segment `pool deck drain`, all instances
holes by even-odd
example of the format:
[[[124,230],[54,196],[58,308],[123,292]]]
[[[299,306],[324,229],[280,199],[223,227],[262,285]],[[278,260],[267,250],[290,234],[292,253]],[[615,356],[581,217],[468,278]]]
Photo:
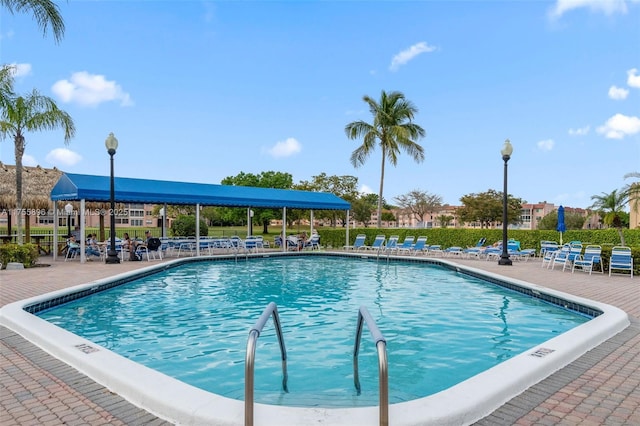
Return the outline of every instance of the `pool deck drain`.
[[[514,262],[513,266],[500,266],[495,262],[455,259],[458,263],[616,306],[629,314],[631,325],[625,330],[511,400],[488,416],[474,424],[483,426],[509,425],[640,425],[640,278],[604,275],[553,271],[541,268],[539,259],[523,262]],[[167,425],[171,424],[135,406],[38,348],[7,328],[0,327],[0,421],[1,425]],[[0,271],[0,306],[37,295],[148,266],[148,262],[126,262],[115,265],[92,262],[86,263],[57,261],[45,268]]]

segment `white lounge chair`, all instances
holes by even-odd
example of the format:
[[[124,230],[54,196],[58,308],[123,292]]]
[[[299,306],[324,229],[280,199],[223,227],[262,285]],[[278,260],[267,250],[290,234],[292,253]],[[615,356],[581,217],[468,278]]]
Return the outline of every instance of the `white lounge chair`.
[[[614,273],[618,273],[622,272],[629,271],[632,279],[633,277],[633,260],[632,253],[630,247],[622,246],[614,246],[612,249],[611,255],[609,263],[609,277]]]

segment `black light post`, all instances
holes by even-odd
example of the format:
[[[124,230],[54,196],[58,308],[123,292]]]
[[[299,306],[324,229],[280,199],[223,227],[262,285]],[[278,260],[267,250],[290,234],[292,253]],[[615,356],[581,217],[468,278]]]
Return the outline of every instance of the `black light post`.
[[[513,147],[507,138],[501,151],[502,157],[504,161],[504,178],[503,201],[503,224],[502,253],[498,263],[500,265],[512,265],[512,261],[509,257],[507,244],[508,242],[507,236],[508,220],[508,212],[507,205],[508,201],[507,196],[507,175],[508,177],[507,168],[508,168],[507,164],[513,151]]]
[[[115,199],[114,176],[114,160],[113,158],[116,152],[118,146],[118,142],[113,133],[110,133],[105,142],[105,145],[110,156],[110,244],[105,263],[110,264],[121,263],[116,250],[115,218]]]
[[[65,205],[65,211],[67,214],[67,223],[68,231],[67,238],[70,238],[72,234],[71,233],[71,215],[73,211],[73,206],[69,203]]]

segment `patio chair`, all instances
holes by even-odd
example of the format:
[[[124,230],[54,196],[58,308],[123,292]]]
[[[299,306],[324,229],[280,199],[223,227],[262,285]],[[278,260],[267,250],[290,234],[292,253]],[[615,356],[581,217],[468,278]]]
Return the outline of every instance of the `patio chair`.
[[[597,245],[587,245],[585,248],[584,254],[579,256],[574,260],[572,270],[572,274],[578,267],[581,271],[592,273],[594,266],[599,266],[599,272],[603,273],[601,258],[601,246]]]
[[[575,244],[566,244],[556,255],[551,263],[551,269],[553,270],[556,265],[562,265],[562,271],[564,271],[572,268],[573,261],[581,254],[582,250],[582,244],[573,243]]]
[[[386,236],[381,234],[376,236],[371,246],[363,246],[364,249],[370,250],[374,250],[379,252],[384,246],[385,240],[386,240]]]
[[[366,234],[358,234],[356,237],[353,245],[347,245],[342,247],[346,250],[357,250],[361,248],[365,245],[366,238]]]
[[[633,275],[633,259],[630,247],[622,246],[615,246],[612,248],[611,255],[609,265],[609,277],[614,273],[618,273],[626,271],[629,271],[632,279]],[[613,272],[618,271],[620,272]]]
[[[309,249],[312,250],[319,250],[320,248],[320,235],[318,234],[312,234],[310,238],[306,241],[303,248]]]
[[[383,249],[382,249],[386,254],[390,254],[397,249],[398,245],[399,236],[397,235],[391,235],[387,241]]]
[[[427,240],[427,236],[419,236],[416,241],[411,247],[408,252],[409,253],[414,256],[415,256],[419,253],[425,253],[427,250],[426,244]]]
[[[403,242],[396,249],[397,253],[399,253],[402,251],[409,251],[413,245],[415,240],[415,236],[405,236],[405,238]]]

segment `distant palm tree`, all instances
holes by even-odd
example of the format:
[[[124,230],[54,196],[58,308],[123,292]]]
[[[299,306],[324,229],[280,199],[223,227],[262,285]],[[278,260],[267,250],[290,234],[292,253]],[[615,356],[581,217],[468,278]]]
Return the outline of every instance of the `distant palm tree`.
[[[395,91],[388,93],[382,91],[379,103],[367,95],[362,98],[369,105],[369,109],[373,117],[373,124],[362,121],[356,121],[346,125],[345,132],[350,139],[363,138],[363,144],[354,151],[349,159],[354,167],[362,166],[375,149],[376,145],[380,146],[382,153],[381,173],[377,212],[377,227],[381,228],[382,218],[383,189],[386,159],[395,167],[397,164],[398,155],[401,150],[409,154],[416,161],[421,163],[424,159],[424,149],[415,141],[425,136],[425,130],[412,121],[418,111],[411,101],[406,100],[403,93]]]
[[[60,13],[59,8],[53,1],[49,0],[0,0],[0,4],[11,13],[18,12],[24,12],[31,11],[35,19],[45,35],[49,26],[51,27],[56,42],[60,42],[64,34],[65,28],[64,21]]]
[[[624,189],[630,202],[632,208],[637,212],[640,205],[640,183],[636,182],[627,185]],[[632,172],[624,175],[625,179],[629,178],[633,178],[640,179],[640,173],[636,172]]]
[[[22,159],[25,149],[25,132],[32,131],[52,130],[60,127],[64,129],[65,145],[75,134],[75,125],[69,114],[58,108],[54,100],[48,97],[41,95],[34,89],[31,93],[25,96],[10,96],[5,99],[0,110],[0,139],[13,138],[14,142],[16,169],[16,207],[19,213],[22,209]],[[22,214],[17,214],[18,243],[22,244],[23,240],[21,231],[22,223]]]
[[[626,206],[628,199],[627,191],[622,191],[614,190],[610,193],[602,193],[602,195],[594,195],[590,198],[595,201],[589,208],[603,213],[603,221],[606,225],[611,226],[617,229],[621,240],[621,244],[625,245],[622,229],[623,222],[622,221],[621,213],[624,213],[624,207]]]
[[[4,106],[9,100],[13,94],[13,93],[15,66],[11,65],[3,65],[0,69],[0,108],[4,108]]]

